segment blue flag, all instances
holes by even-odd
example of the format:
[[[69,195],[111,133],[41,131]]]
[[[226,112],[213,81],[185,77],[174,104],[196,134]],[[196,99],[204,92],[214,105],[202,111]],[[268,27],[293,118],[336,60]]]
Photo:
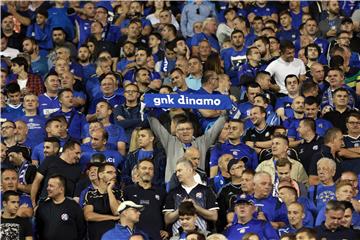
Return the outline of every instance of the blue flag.
[[[228,95],[214,94],[215,95],[209,94],[204,95],[192,94],[145,94],[144,101],[147,107],[162,108],[185,108],[200,109],[223,110],[232,108],[232,103]]]

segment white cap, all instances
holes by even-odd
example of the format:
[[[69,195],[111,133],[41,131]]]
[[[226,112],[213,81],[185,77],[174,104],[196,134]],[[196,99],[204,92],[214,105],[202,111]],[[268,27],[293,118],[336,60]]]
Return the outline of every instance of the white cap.
[[[132,201],[122,201],[117,210],[120,213],[128,208],[134,208],[140,210],[140,211],[143,210],[144,207],[145,206],[136,204]]]

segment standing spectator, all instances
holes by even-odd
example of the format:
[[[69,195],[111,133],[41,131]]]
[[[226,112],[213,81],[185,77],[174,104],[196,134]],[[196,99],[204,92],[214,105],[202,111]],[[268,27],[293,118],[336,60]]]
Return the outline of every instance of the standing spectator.
[[[299,203],[291,203],[288,207],[287,211],[287,215],[289,220],[289,222],[288,226],[285,227],[278,230],[280,236],[282,236],[289,233],[295,233],[295,232],[303,227],[303,219],[305,218],[304,207]]]
[[[48,180],[47,186],[48,198],[44,202],[40,202],[35,217],[36,228],[39,239],[52,239],[56,240],[65,238],[75,240],[84,238],[86,233],[86,227],[83,214],[79,205],[73,200],[65,197],[66,187],[66,180],[65,176],[53,174]]]
[[[193,36],[195,34],[193,30],[194,25],[196,22],[200,22],[204,21],[207,17],[216,17],[216,13],[214,4],[206,1],[197,0],[197,1],[190,2],[185,5],[181,13],[181,19],[180,23],[182,34],[185,38],[189,38]]]
[[[241,65],[245,63],[246,59],[246,55],[245,38],[244,33],[240,30],[234,30],[231,34],[231,42],[232,46],[231,48],[223,49],[221,52],[221,58],[224,62],[224,72],[229,75],[233,87],[239,87],[239,81],[238,77],[237,72],[240,68]]]
[[[201,156],[200,164],[200,168],[205,169],[205,160],[206,152],[210,146],[210,145],[214,143],[221,130],[220,128],[224,125],[226,120],[224,116],[223,116],[218,119],[210,129],[203,135],[194,139],[193,138],[194,130],[193,123],[189,120],[184,120],[177,123],[176,128],[176,136],[172,136],[160,123],[157,119],[153,117],[149,117],[149,121],[151,128],[154,132],[154,133],[160,140],[165,150],[167,156],[166,165],[165,178],[165,182],[169,181],[173,170],[175,169],[175,159],[178,159],[184,155],[185,149],[191,146],[195,146],[200,150]]]
[[[23,48],[23,52],[29,54],[29,55],[31,59],[31,69],[33,73],[38,75],[42,77],[43,80],[48,72],[48,69],[47,60],[44,56],[40,55],[39,45],[35,39],[33,38],[25,38],[22,44]]]
[[[40,116],[47,118],[49,117],[51,113],[58,111],[60,108],[60,103],[58,99],[58,92],[60,88],[60,81],[57,73],[50,73],[46,76],[45,81],[46,93],[39,95],[39,109]]]
[[[30,219],[17,216],[17,212],[19,208],[20,204],[19,205],[20,200],[19,193],[10,190],[5,192],[2,196],[2,211],[0,228],[0,232],[3,239],[19,239],[32,240],[32,228],[31,224]]]
[[[24,36],[19,33],[15,32],[15,28],[14,15],[10,13],[4,12],[2,10],[1,23],[1,30],[2,34],[1,35],[6,37],[8,41],[6,42],[8,42],[7,46],[14,48],[20,51],[21,51],[22,47],[21,44]]]
[[[66,183],[62,183],[65,196],[73,197],[76,183],[80,177],[80,169],[78,165],[79,160],[81,152],[80,145],[77,141],[69,141],[63,146],[63,150],[60,156],[52,156],[46,159],[39,167],[31,189],[31,198],[33,206],[37,206],[37,196],[40,189],[40,199],[44,199],[48,196],[47,189],[47,184],[52,175],[56,173],[61,173],[65,179]],[[44,183],[41,189],[41,183],[44,179],[45,185]]]
[[[10,121],[6,121],[1,124],[1,129],[2,143],[8,148],[13,146],[17,144],[16,138],[15,133],[16,135],[16,126],[14,122]]]
[[[103,234],[115,226],[115,221],[119,220],[118,209],[120,203],[123,199],[123,192],[115,187],[116,181],[116,169],[112,163],[105,163],[99,167],[98,172],[99,185],[96,189],[88,191],[85,197],[85,205],[83,209],[85,218],[88,223],[88,235],[90,240],[96,240],[100,239]]]
[[[128,139],[130,139],[132,133],[135,128],[139,126],[144,121],[145,115],[144,111],[143,106],[139,99],[140,95],[138,85],[130,83],[124,87],[124,91],[125,103],[117,105],[114,109],[114,120],[115,124],[119,125],[124,128]]]
[[[154,185],[159,186],[163,186],[164,182],[165,173],[166,157],[163,149],[159,148],[155,141],[154,134],[151,129],[145,128],[141,128],[137,133],[137,142],[138,148],[134,151],[129,152],[126,159],[122,173],[122,181],[127,185],[131,183],[131,172],[133,168],[137,166],[140,161],[144,159],[151,159],[154,166],[154,175],[152,179]]]
[[[273,127],[266,124],[266,112],[264,108],[259,106],[253,106],[250,111],[250,119],[255,127],[248,129],[244,137],[243,136],[243,141],[249,146],[255,149],[255,150],[258,154],[262,149],[266,149],[271,147],[272,142],[271,141],[271,134],[273,130]]]
[[[225,235],[229,240],[242,239],[243,236],[248,233],[255,233],[259,235],[260,239],[277,240],[279,238],[275,230],[271,225],[271,224],[262,220],[254,219],[253,215],[256,211],[256,207],[252,198],[243,194],[236,200],[235,205],[235,209],[236,217],[237,221],[232,224],[225,232]],[[241,231],[237,230],[241,227]]]
[[[9,46],[8,45],[8,41],[9,41],[7,37],[3,34],[1,34],[1,42],[0,55],[6,57],[7,57],[11,59],[15,58],[20,52],[20,51],[16,49]]]
[[[43,85],[41,79],[38,75],[36,75],[29,73],[29,68],[28,63],[26,59],[22,57],[17,57],[12,59],[12,65],[11,69],[13,73],[17,76],[15,81],[13,82],[17,82],[19,85],[23,96],[27,93],[33,93],[38,96],[39,95],[43,93],[44,91]]]
[[[193,176],[193,167],[190,161],[184,159],[178,162],[176,166],[176,174],[178,178],[181,185],[174,189],[167,195],[165,206],[163,210],[165,217],[165,224],[172,224],[172,231],[174,235],[179,232],[180,223],[179,218],[179,213],[178,209],[181,202],[187,199],[193,203],[196,210],[197,216],[196,223],[200,230],[207,231],[207,220],[216,221],[218,217],[218,206],[215,195],[210,188],[200,184],[196,183]],[[190,192],[186,191],[185,188],[193,189]]]
[[[288,92],[285,86],[285,79],[289,74],[293,74],[299,78],[301,83],[305,78],[306,71],[304,63],[300,59],[294,58],[295,54],[295,49],[294,44],[288,41],[283,41],[285,42],[281,42],[280,48],[281,52],[281,56],[277,59],[270,63],[266,69],[266,71],[270,73],[274,78],[276,82],[280,87],[280,93],[287,94]]]
[[[10,167],[11,168],[6,168],[2,170],[1,171],[1,194],[2,194],[1,198],[4,199],[3,193],[7,191],[13,191],[18,192],[19,179],[19,175],[15,169]],[[32,217],[33,215],[33,206],[32,206],[30,197],[26,194],[24,193],[20,193],[18,194],[19,198],[19,206],[16,212],[16,215],[20,217]]]
[[[81,140],[81,131],[82,131],[86,121],[85,117],[82,113],[75,110],[73,106],[73,98],[74,98],[72,90],[66,88],[61,90],[60,90],[58,94],[59,103],[61,104],[61,108],[57,111],[51,114],[51,117],[60,116],[65,116],[67,122],[69,135],[74,139]]]
[[[327,14],[326,18],[325,18],[319,22],[319,28],[321,32],[322,36],[330,40],[334,39],[335,38],[341,23],[340,9],[338,1],[329,1],[327,5]]]
[[[162,239],[169,235],[164,229],[164,221],[162,212],[163,206],[165,201],[166,193],[162,188],[157,186],[153,184],[154,172],[154,164],[152,160],[148,159],[143,159],[138,162],[136,166],[138,173],[138,183],[128,186],[124,190],[124,199],[129,200],[137,204],[143,203],[144,208],[140,215],[140,219],[136,226],[147,233],[151,239]],[[148,224],[151,222],[153,224]]]
[[[196,57],[191,57],[188,62],[188,67],[189,65],[188,71],[189,75],[187,76],[185,80],[188,87],[193,90],[199,90],[201,87],[201,81],[203,74],[203,67],[200,59]]]
[[[30,38],[30,37],[37,41],[38,41],[39,47],[39,52],[41,56],[46,57],[53,45],[51,39],[52,36],[51,32],[51,28],[48,22],[48,14],[47,9],[43,8],[38,8],[35,13],[35,22],[28,26],[26,34],[26,37]]]
[[[314,204],[318,212],[325,206],[327,202],[335,198],[335,189],[336,189],[334,181],[334,177],[336,169],[336,165],[334,160],[324,157],[317,162],[317,167],[319,182],[318,184],[309,187],[308,197]]]
[[[243,192],[241,189],[241,177],[245,169],[245,166],[247,159],[246,157],[243,157],[239,159],[233,159],[229,161],[228,166],[228,171],[231,177],[231,181],[222,187],[218,193],[217,199],[219,206],[219,215],[217,223],[217,231],[221,232],[224,228],[226,223],[228,213],[233,211],[234,206],[237,196],[242,194]]]

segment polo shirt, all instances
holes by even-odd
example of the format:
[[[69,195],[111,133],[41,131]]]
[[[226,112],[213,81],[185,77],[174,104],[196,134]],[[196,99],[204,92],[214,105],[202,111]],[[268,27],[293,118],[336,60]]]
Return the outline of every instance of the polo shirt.
[[[305,141],[305,140],[299,145],[294,149],[297,151],[300,161],[308,175],[312,156],[317,152],[318,152],[321,147],[323,143],[323,138],[317,135],[315,135],[313,139],[309,142]]]
[[[136,226],[144,231],[148,234],[150,238],[155,239],[161,239],[160,234],[160,230],[164,229],[164,221],[162,211],[165,201],[166,193],[164,189],[153,186],[149,189],[145,189],[138,184],[127,186],[124,190],[124,199],[132,201],[137,204],[143,205],[145,207],[141,212],[140,219]]]

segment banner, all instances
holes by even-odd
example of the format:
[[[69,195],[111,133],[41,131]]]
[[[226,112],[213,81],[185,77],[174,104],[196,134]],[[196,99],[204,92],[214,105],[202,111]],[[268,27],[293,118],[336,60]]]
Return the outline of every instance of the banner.
[[[185,95],[179,94],[145,94],[144,100],[146,107],[165,108],[182,108],[203,109],[220,110],[231,109],[232,103],[228,95],[214,94],[201,95],[195,94],[183,94]]]

